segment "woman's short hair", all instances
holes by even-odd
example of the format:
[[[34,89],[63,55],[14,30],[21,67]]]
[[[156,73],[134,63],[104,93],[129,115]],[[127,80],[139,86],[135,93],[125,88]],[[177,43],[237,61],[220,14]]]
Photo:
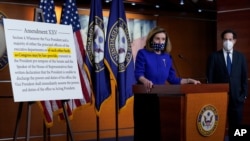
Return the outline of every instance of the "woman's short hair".
[[[155,35],[159,33],[164,33],[166,36],[166,42],[163,52],[169,53],[170,52],[172,47],[171,48],[171,43],[168,35],[166,31],[164,31],[166,30],[160,27],[156,27],[152,29],[148,34],[146,41],[145,49],[149,50],[150,51],[154,51],[152,47],[151,49],[151,42],[152,42]]]

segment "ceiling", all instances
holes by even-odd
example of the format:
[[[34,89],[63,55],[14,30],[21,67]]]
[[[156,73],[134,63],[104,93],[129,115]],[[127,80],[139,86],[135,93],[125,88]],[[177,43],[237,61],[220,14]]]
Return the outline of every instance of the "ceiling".
[[[214,0],[125,0],[124,2],[126,3],[137,2],[142,5],[146,5],[150,7],[155,8],[155,5],[160,5],[160,9],[168,11],[177,11],[194,12],[198,12],[198,9],[202,9],[203,11],[210,12],[216,12],[216,1]],[[183,5],[179,4],[182,2],[183,2]]]
[[[128,10],[140,13],[146,13],[157,14],[157,12],[167,11],[172,12],[181,12],[194,13],[198,13],[215,14],[216,12],[216,0],[122,0],[124,1],[125,9]],[[9,2],[25,4],[38,4],[40,0],[1,0],[1,2]],[[76,0],[78,8],[89,8],[90,6],[91,0]],[[108,3],[105,1],[112,1],[110,0],[102,0],[103,2],[103,8],[109,8],[110,6],[110,2]],[[61,5],[64,0],[54,0],[55,4]],[[159,8],[154,7],[159,4]],[[179,3],[181,2],[185,3],[182,5]],[[132,5],[133,2],[136,5]],[[201,10],[200,12],[197,10]]]

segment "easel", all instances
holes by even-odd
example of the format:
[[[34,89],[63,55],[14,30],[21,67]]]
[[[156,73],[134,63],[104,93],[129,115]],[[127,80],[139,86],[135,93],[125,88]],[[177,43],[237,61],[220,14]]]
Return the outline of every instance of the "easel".
[[[16,140],[17,138],[20,125],[20,123],[23,107],[24,102],[20,102],[19,104],[17,118],[16,117],[16,122],[14,134],[13,140]],[[34,102],[28,102],[27,105],[27,117],[26,124],[27,122],[26,128],[27,126],[26,135],[26,140],[29,140],[30,136],[30,127],[31,107]],[[46,132],[46,128],[44,123],[44,141],[50,141],[50,139],[46,140],[46,136],[47,136]],[[9,80],[1,80],[0,83],[11,83],[11,81]],[[13,98],[13,96],[0,96],[0,98]]]
[[[65,110],[67,100],[61,100],[63,107],[62,105],[64,117],[66,121],[67,127],[67,140],[68,138],[72,141],[74,141],[71,129],[69,122],[68,115],[66,109]],[[27,102],[27,109],[26,130],[26,141],[29,141],[30,137],[30,129],[31,111],[31,107],[34,102]],[[19,104],[17,117],[13,140],[16,141],[18,134],[22,112],[24,102],[20,102]],[[44,17],[42,13],[42,9],[38,8],[35,8],[34,11],[34,21],[38,21],[38,17],[42,18],[39,20],[43,22],[45,22]],[[47,134],[45,128],[46,128],[44,124],[43,129],[44,127],[44,140],[46,140],[47,136]]]
[[[26,116],[27,114],[26,125],[26,141],[29,141],[30,139],[30,128],[31,112],[31,107],[33,103],[34,105],[34,102],[27,102],[27,111]],[[24,102],[20,102],[19,104],[17,118],[16,117],[16,122],[14,134],[13,141],[16,141],[17,139],[20,123],[22,112]],[[68,102],[64,100],[60,101],[62,102],[63,108],[63,113],[66,121],[67,127],[67,135],[69,135],[70,140],[73,141],[74,141],[72,133],[70,124],[69,123],[68,115],[66,110],[65,107],[66,104],[64,103]],[[45,128],[46,128],[44,125],[44,141],[46,141],[47,136]]]
[[[19,129],[21,116],[24,102],[20,102],[19,104],[17,118],[16,117],[16,122],[14,134],[13,141],[16,141]],[[31,113],[31,105],[34,103],[32,102],[27,102],[27,111],[26,115],[27,113],[26,126],[26,140],[29,141],[30,137],[30,121],[31,117],[30,119]]]

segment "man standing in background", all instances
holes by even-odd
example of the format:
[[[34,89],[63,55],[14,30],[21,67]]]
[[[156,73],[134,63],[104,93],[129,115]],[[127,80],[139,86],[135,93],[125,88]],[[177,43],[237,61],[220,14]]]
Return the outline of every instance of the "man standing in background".
[[[208,83],[229,83],[229,96],[228,111],[227,116],[229,129],[228,132],[229,136],[234,136],[235,128],[242,124],[243,112],[244,103],[247,97],[248,92],[247,87],[248,89],[248,85],[247,66],[246,59],[243,54],[233,49],[236,42],[237,35],[234,31],[230,30],[226,30],[221,33],[221,38],[223,41],[223,48],[215,52],[210,55],[207,64],[207,75]],[[233,139],[230,137],[230,141]]]

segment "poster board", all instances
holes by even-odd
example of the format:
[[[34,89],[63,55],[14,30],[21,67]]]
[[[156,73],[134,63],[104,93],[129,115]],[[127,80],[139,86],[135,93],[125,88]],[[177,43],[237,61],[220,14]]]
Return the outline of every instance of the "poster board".
[[[63,25],[47,23],[10,19],[4,19],[4,27],[7,50],[13,94],[15,102],[28,101],[53,100],[75,99],[79,99],[83,98],[76,55],[75,45],[72,27],[69,25]]]

